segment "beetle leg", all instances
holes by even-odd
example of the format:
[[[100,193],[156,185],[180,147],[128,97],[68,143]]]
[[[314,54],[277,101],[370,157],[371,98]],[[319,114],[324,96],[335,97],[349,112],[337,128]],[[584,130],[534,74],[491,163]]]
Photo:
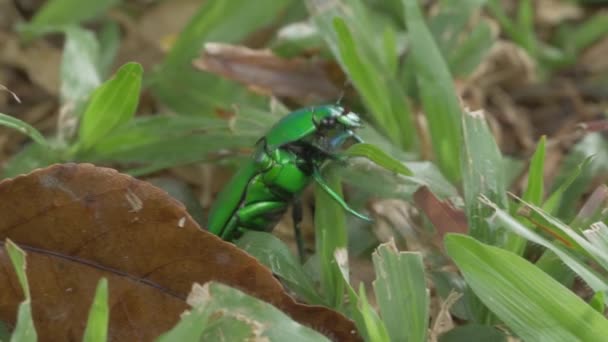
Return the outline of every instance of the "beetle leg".
[[[353,209],[348,206],[348,205],[341,196],[334,192],[322,177],[316,165],[313,169],[313,178],[329,196],[333,198],[343,209],[355,216],[363,220],[371,222],[374,220],[364,215],[359,213]]]
[[[302,203],[299,197],[294,200],[292,207],[292,218],[293,222],[295,239],[299,258],[301,263],[305,262],[304,261],[305,255],[305,248],[300,225],[302,221]]]

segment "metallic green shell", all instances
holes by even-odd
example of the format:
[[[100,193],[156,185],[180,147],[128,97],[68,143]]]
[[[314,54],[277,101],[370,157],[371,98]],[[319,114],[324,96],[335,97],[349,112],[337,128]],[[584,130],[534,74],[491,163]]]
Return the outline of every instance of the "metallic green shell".
[[[338,115],[342,112],[342,108],[336,105],[327,105],[301,109],[293,112],[284,117],[271,128],[265,137],[269,148],[275,148],[288,143],[300,140],[314,133],[316,130],[315,122],[319,122],[323,119]]]

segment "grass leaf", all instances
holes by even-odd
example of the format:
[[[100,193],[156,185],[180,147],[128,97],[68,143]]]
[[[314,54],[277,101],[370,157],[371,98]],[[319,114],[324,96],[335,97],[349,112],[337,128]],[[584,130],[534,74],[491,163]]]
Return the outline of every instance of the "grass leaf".
[[[404,164],[389,155],[374,145],[363,143],[359,143],[350,147],[344,154],[353,157],[363,157],[368,159],[380,166],[392,172],[406,176],[412,176],[413,174]]]
[[[235,241],[235,244],[253,256],[273,271],[287,286],[291,290],[311,304],[322,305],[324,301],[317,292],[314,284],[297,259],[280,239],[269,233],[253,231],[249,230],[242,237]]]
[[[542,202],[544,194],[544,170],[545,148],[546,137],[542,136],[532,157],[528,174],[528,178],[527,187],[523,195],[524,200],[539,206]]]
[[[5,126],[20,132],[32,138],[35,142],[44,147],[48,148],[49,144],[42,134],[32,126],[27,123],[16,118],[15,117],[0,113],[0,125]]]
[[[50,0],[45,2],[44,6],[36,12],[36,14],[30,22],[21,29],[27,38],[33,38],[50,31],[54,31],[69,26],[94,18],[104,12],[109,8],[118,3],[118,0],[101,0],[92,2],[77,0]]]
[[[445,239],[446,249],[463,274],[469,285],[488,307],[523,340],[536,341],[601,341],[608,333],[608,320],[598,313],[590,306],[566,288],[523,258],[502,249],[483,244],[468,236],[450,234]]]
[[[22,289],[24,293],[25,299],[19,306],[16,324],[11,337],[11,342],[33,342],[37,341],[37,333],[34,324],[32,314],[30,291],[26,271],[26,253],[10,240],[7,239],[5,243],[5,248],[8,254]]]
[[[108,282],[106,278],[101,278],[97,286],[94,299],[89,312],[88,320],[83,339],[86,342],[102,342],[107,341],[108,325],[109,319],[108,296]]]
[[[461,154],[460,148],[461,142],[459,135],[460,129],[460,119],[462,112],[458,101],[450,72],[425,22],[419,6],[418,1],[402,0],[411,47],[411,57],[413,61],[422,105],[427,119],[432,140],[433,148],[438,165],[444,175],[453,182],[458,182],[461,178],[460,160]]]
[[[389,335],[392,341],[426,341],[429,312],[429,295],[426,286],[422,257],[419,253],[407,252],[398,252],[393,240],[391,242],[380,245],[372,257],[376,274],[376,279],[373,284],[379,307]]]

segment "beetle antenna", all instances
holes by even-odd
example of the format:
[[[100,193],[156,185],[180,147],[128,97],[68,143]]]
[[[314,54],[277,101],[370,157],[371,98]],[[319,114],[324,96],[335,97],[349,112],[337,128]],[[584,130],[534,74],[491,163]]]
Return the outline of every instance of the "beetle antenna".
[[[347,86],[350,82],[350,80],[348,79],[346,79],[343,84],[341,91],[338,98],[336,102],[336,105],[341,105],[341,101],[342,101],[345,95],[345,91]]]

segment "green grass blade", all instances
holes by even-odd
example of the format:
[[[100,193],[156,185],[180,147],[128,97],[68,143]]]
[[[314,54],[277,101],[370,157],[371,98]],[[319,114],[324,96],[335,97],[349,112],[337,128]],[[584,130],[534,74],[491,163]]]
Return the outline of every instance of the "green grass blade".
[[[314,217],[314,221],[316,241],[316,250],[319,258],[320,266],[320,277],[323,296],[332,307],[341,311],[346,287],[346,282],[342,276],[340,267],[334,257],[334,253],[338,250],[347,248],[347,234],[345,222],[345,213],[341,206],[332,198],[319,186],[315,186],[315,204],[316,209]],[[342,197],[340,179],[337,174],[337,169],[329,167],[324,170],[323,175],[327,183],[336,193]]]
[[[43,7],[37,11],[31,22],[24,26],[22,30],[26,38],[33,38],[44,33],[79,23],[93,18],[101,14],[111,7],[119,2],[118,0],[101,0],[92,2],[77,0],[50,0],[45,3]]]
[[[106,278],[101,278],[97,286],[94,299],[90,309],[87,325],[84,334],[83,341],[88,342],[103,342],[107,341],[108,324],[109,320],[108,295],[108,282]]]
[[[49,144],[42,134],[32,126],[27,123],[16,118],[5,114],[0,113],[0,125],[5,126],[20,132],[28,136],[37,143],[42,146],[48,147]]]
[[[587,156],[581,163],[570,169],[568,174],[560,180],[559,179],[555,182],[559,185],[551,194],[543,204],[542,207],[545,211],[553,215],[557,216],[561,204],[564,200],[568,190],[573,184],[578,183],[577,180],[581,175],[588,173],[587,169],[593,158],[592,156]]]
[[[446,236],[445,243],[447,251],[462,272],[469,285],[488,307],[523,340],[534,341],[602,341],[608,333],[608,320],[570,291],[526,260],[510,252],[481,243],[468,236],[450,234]]]
[[[346,249],[338,249],[334,254],[335,260],[339,267],[347,292],[351,309],[351,315],[361,335],[368,341],[389,342],[390,340],[385,324],[380,318],[378,314],[368,301],[367,298],[364,284],[360,283],[358,295],[349,283],[348,260],[348,253]]]
[[[362,316],[367,336],[367,341],[382,342],[387,342],[391,341],[387,328],[384,321],[380,319],[380,318],[368,300],[363,283],[360,283],[359,294],[359,299],[357,303],[357,308]]]
[[[414,174],[404,164],[389,155],[379,148],[374,145],[363,143],[352,145],[344,154],[353,157],[363,157],[368,159],[380,166],[394,173],[406,176],[411,176]]]
[[[392,341],[426,341],[428,327],[429,305],[429,294],[426,288],[424,269],[420,253],[404,252],[398,252],[393,242],[380,245],[372,257],[376,273],[376,279],[373,284],[379,307],[389,335]]]
[[[235,241],[235,244],[253,256],[273,271],[286,285],[291,290],[304,299],[310,304],[321,305],[325,303],[316,290],[314,284],[297,259],[280,239],[271,234],[263,232],[247,231],[242,237]]]
[[[11,342],[33,342],[37,341],[37,333],[34,324],[32,315],[30,291],[26,271],[26,253],[10,240],[7,239],[5,243],[5,248],[8,254],[22,289],[24,293],[25,299],[19,306],[18,311],[17,321],[11,337]]]
[[[532,242],[542,246],[552,251],[557,256],[592,288],[596,291],[604,291],[608,290],[608,283],[606,279],[600,275],[584,262],[562,243],[551,241],[537,233],[532,229],[523,225],[503,210],[499,208],[492,202],[484,198],[483,202],[495,211],[494,218],[498,224],[508,229]]]
[[[390,37],[386,38],[385,32],[394,30],[394,23],[387,20],[376,23],[371,14],[373,12],[361,1],[353,1],[336,6],[327,6],[327,2],[320,0],[307,0],[306,4],[311,14],[311,18],[317,29],[359,93],[377,129],[381,130],[394,145],[408,151],[414,151],[417,143],[417,131],[405,92],[399,84],[397,77],[391,72],[394,68],[395,58],[394,46],[386,48],[378,37],[382,36],[390,41]]]
[[[274,23],[279,14],[291,4],[293,0],[228,1],[222,0],[210,0],[204,2],[190,20],[175,42],[162,65],[158,69],[151,80],[152,89],[157,97],[176,112],[187,114],[212,115],[215,108],[228,107],[233,104],[262,103],[262,98],[254,95],[244,87],[236,83],[207,73],[196,71],[192,65],[192,61],[199,56],[201,48],[205,42],[219,41],[226,43],[239,42],[256,30]]]
[[[93,32],[76,27],[70,27],[65,29],[66,42],[64,48],[60,71],[61,84],[60,89],[60,94],[62,103],[69,103],[76,106],[80,101],[85,101],[89,96],[101,83],[101,77],[99,71],[99,61],[100,49],[98,41]]]
[[[79,149],[86,150],[92,147],[101,139],[115,129],[128,121],[133,117],[139,101],[139,95],[143,70],[142,65],[135,63],[127,63],[116,72],[115,76],[96,89],[92,95],[91,99],[83,116],[79,131]]]
[[[537,146],[537,148],[531,159],[528,175],[528,182],[527,187],[523,195],[523,199],[528,202],[532,203],[539,206],[542,202],[544,194],[544,176],[543,172],[544,170],[545,148],[546,137],[542,136]]]
[[[460,129],[460,119],[462,112],[455,90],[452,77],[448,67],[441,54],[430,32],[427,27],[419,6],[418,1],[408,0],[403,0],[407,28],[411,46],[411,58],[413,59],[421,101],[428,123],[436,159],[441,170],[453,183],[461,180],[460,158],[461,154],[460,148],[461,142],[459,135]]]
[[[506,245],[506,239],[505,232],[487,222],[487,218],[492,214],[492,210],[480,203],[478,199],[480,195],[485,195],[501,208],[507,208],[508,204],[504,181],[502,155],[486,123],[483,112],[477,111],[475,112],[468,112],[463,115],[462,128],[463,146],[462,167],[464,196],[470,232],[472,236],[484,242],[496,245]]]

